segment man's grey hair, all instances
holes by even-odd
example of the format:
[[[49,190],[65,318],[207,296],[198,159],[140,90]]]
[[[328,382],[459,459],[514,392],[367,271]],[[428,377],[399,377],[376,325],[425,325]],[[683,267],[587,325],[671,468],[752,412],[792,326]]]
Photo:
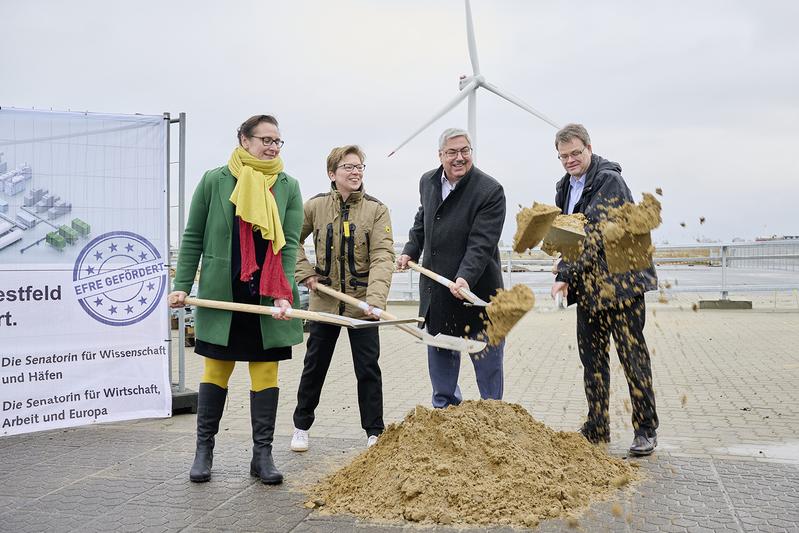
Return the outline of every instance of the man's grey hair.
[[[449,139],[462,136],[465,137],[470,147],[472,144],[471,139],[468,132],[462,129],[456,128],[447,128],[441,135],[439,139],[439,150],[443,150],[446,143]]]
[[[591,144],[590,137],[586,129],[582,124],[571,123],[566,125],[557,132],[555,138],[555,146],[557,150],[559,143],[565,143],[575,138],[579,139],[585,146],[589,146]]]

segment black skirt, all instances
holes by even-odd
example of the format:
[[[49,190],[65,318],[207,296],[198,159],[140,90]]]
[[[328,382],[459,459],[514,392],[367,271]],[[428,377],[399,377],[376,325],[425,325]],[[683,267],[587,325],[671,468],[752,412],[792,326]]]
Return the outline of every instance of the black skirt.
[[[227,346],[214,344],[197,339],[194,352],[208,358],[231,361],[269,362],[290,359],[292,355],[292,346],[264,348],[260,324],[260,314],[233,311],[229,337]],[[233,221],[232,263],[233,279],[231,279],[233,298],[233,302],[260,305],[259,285],[261,269],[257,270],[249,282],[243,282],[239,279],[241,261],[238,218]],[[256,257],[259,265],[263,265],[266,249],[266,241],[256,231],[254,236]]]

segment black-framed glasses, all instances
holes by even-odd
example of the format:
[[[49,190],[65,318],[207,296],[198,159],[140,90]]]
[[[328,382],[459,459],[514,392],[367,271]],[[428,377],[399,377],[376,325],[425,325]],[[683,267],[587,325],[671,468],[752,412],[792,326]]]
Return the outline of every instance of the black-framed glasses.
[[[251,138],[257,139],[261,140],[264,146],[268,146],[274,144],[278,148],[282,148],[285,142],[280,139],[274,139],[270,137],[251,136]]]
[[[347,164],[342,164],[336,167],[338,169],[342,168],[346,171],[348,172],[352,172],[357,169],[357,170],[362,172],[365,170],[366,166],[365,164],[355,164],[345,163]]]
[[[470,156],[473,151],[473,149],[467,146],[458,150],[452,149],[447,150],[442,152],[448,159],[453,159],[459,154],[465,157]]]
[[[575,159],[581,155],[586,149],[588,147],[583,147],[583,148],[579,150],[575,150],[569,153],[565,154],[558,154],[558,159],[565,162],[566,161],[570,158],[575,158]]]

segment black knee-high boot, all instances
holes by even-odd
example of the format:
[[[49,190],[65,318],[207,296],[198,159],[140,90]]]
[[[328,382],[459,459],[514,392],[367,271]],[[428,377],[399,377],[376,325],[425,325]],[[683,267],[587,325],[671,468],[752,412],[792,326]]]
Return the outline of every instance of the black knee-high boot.
[[[218,432],[220,420],[223,412],[228,390],[211,383],[201,383],[199,387],[197,421],[197,438],[195,458],[190,471],[190,481],[195,482],[205,482],[210,480],[213,457],[213,450],[215,442],[215,436]]]
[[[251,463],[251,476],[259,477],[264,484],[281,484],[284,476],[275,467],[272,456],[272,446],[278,402],[279,392],[277,386],[256,392],[250,391],[251,415],[253,438],[253,457]]]

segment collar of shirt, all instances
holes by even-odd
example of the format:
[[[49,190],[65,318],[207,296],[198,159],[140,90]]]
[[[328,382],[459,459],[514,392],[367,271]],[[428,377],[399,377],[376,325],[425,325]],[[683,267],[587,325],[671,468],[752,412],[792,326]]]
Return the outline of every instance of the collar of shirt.
[[[457,185],[457,181],[454,185],[448,180],[444,171],[442,169],[441,181],[442,189],[441,187],[442,193],[442,201],[447,198],[448,195],[454,190]]]
[[[570,214],[574,213],[574,209],[577,203],[580,199],[584,188],[586,175],[584,174],[578,178],[570,176],[570,186],[569,201],[566,213]]]
[[[586,174],[584,174],[577,178],[570,176],[570,183],[571,187],[575,187],[576,185],[583,186],[584,186],[585,182]]]

